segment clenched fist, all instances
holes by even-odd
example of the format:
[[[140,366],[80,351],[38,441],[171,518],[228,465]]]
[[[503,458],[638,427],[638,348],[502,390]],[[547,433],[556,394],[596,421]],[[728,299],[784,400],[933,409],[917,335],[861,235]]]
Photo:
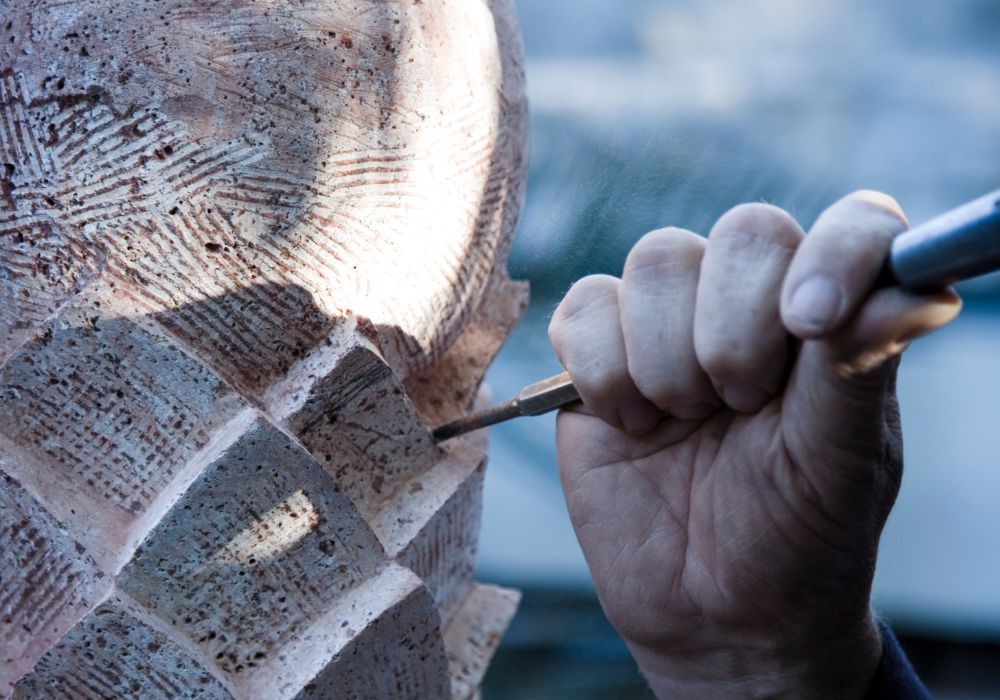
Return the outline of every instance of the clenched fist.
[[[625,640],[658,697],[709,698],[752,697],[862,697],[880,660],[881,644],[870,608],[870,592],[879,537],[898,490],[902,469],[901,436],[894,387],[898,356],[912,339],[942,326],[957,315],[961,302],[951,289],[925,295],[874,286],[894,236],[908,228],[905,216],[890,196],[860,191],[830,206],[807,235],[785,211],[763,204],[742,205],[722,216],[705,239],[685,230],[665,229],[646,234],[630,252],[621,278],[589,276],[572,287],[554,314],[548,334],[584,403],[559,415],[557,435],[560,470],[570,515],[606,614]]]

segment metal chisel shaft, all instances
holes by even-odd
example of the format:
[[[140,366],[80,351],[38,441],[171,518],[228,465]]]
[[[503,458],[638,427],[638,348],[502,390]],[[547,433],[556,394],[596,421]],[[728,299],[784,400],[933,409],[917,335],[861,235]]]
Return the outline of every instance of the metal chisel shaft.
[[[898,236],[894,241],[879,284],[883,286],[898,286],[913,290],[925,290],[943,287],[956,282],[1000,269],[1000,189],[955,209]],[[581,399],[567,372],[527,386],[514,398],[435,429],[432,434],[437,442],[521,416],[541,415]]]
[[[516,397],[433,430],[434,439],[439,442],[475,430],[493,425],[516,417],[540,415],[552,411],[579,400],[579,395],[567,372],[527,386],[521,390]]]

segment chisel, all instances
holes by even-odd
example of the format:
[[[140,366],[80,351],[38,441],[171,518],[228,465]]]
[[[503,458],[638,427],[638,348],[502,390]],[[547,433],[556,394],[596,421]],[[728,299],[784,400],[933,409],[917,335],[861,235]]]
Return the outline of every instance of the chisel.
[[[912,291],[932,290],[1000,269],[1000,189],[935,218],[898,236],[894,240],[878,286],[899,286]],[[566,372],[529,385],[513,398],[435,429],[432,435],[439,442],[520,416],[540,415],[578,401],[580,397]]]

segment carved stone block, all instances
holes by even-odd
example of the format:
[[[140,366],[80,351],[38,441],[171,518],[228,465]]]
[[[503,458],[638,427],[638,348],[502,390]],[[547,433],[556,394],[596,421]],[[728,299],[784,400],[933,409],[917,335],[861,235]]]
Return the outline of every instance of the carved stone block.
[[[486,448],[479,437],[435,446],[428,427],[470,409],[486,367],[524,308],[527,289],[507,279],[506,256],[523,195],[526,109],[518,32],[511,0],[348,0],[202,3],[191,0],[0,0],[0,698],[471,698],[515,605],[514,595],[473,583]]]

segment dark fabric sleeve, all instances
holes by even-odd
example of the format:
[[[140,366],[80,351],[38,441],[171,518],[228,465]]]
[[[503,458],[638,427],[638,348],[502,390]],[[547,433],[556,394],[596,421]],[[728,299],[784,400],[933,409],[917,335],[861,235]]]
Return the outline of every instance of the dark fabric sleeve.
[[[898,641],[889,626],[880,619],[878,624],[883,646],[883,655],[865,700],[929,700],[931,695],[921,681],[901,648]]]

